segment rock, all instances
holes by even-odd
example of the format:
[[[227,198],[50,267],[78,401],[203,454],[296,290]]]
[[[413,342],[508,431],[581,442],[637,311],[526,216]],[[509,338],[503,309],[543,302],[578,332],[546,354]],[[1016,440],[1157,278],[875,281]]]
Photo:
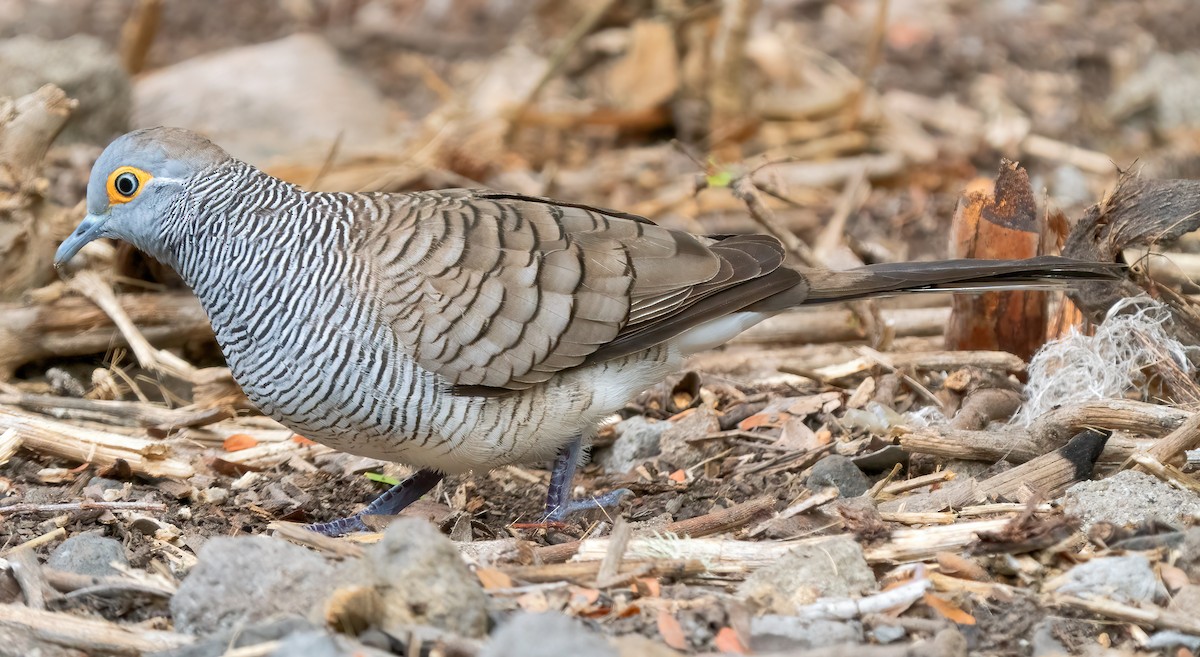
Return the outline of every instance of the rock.
[[[619,636],[610,638],[620,657],[679,657],[680,653],[667,646],[661,640],[655,640],[644,636],[633,634]]]
[[[937,632],[933,640],[933,650],[930,654],[937,657],[968,657],[968,642],[964,634],[954,627],[949,627]]]
[[[660,454],[660,440],[663,433],[671,424],[648,419],[643,416],[634,416],[619,423],[614,427],[617,437],[611,446],[597,452],[595,461],[603,466],[608,473],[622,473],[629,472],[648,458]]]
[[[1191,582],[1200,583],[1200,527],[1193,527],[1187,531],[1180,549],[1181,555],[1177,565],[1187,573]]]
[[[190,634],[207,635],[240,627],[278,615],[291,614],[317,619],[321,616],[324,601],[334,589],[334,568],[324,559],[311,551],[279,539],[262,536],[216,537],[207,541],[198,553],[199,562],[192,569],[170,602],[176,630]]]
[[[489,642],[480,653],[478,657],[562,657],[568,655],[572,657],[618,657],[618,651],[603,638],[587,629],[582,623],[556,612],[536,613],[521,612],[514,615],[496,631]]]
[[[284,616],[265,621],[237,627],[230,630],[205,637],[192,644],[177,649],[152,653],[149,657],[219,657],[236,648],[252,646],[267,642],[280,640],[293,634],[317,631],[318,627],[306,619],[296,616]]]
[[[49,641],[44,641],[33,636],[34,632],[27,628],[23,628],[19,626],[9,627],[0,626],[0,655],[8,656],[35,657],[88,657],[88,654],[78,650],[57,645]]]
[[[813,467],[806,483],[807,488],[814,491],[829,486],[835,486],[839,491],[841,498],[857,497],[867,492],[871,486],[871,482],[866,476],[849,458],[839,455],[829,455],[818,461]]]
[[[664,466],[674,469],[687,468],[697,464],[719,452],[722,447],[718,441],[703,441],[699,443],[688,443],[687,439],[705,436],[720,429],[719,419],[714,411],[705,406],[699,406],[676,421],[664,423],[668,425],[662,433],[660,442],[661,452],[659,460]]]
[[[796,650],[803,650],[847,644],[860,644],[864,641],[861,623],[854,621],[839,621],[823,619],[807,620],[792,616],[766,615],[752,618],[750,624],[750,647],[754,652]]]
[[[1035,626],[1031,641],[1032,657],[1046,657],[1065,656],[1070,654],[1066,646],[1061,643],[1054,633],[1056,621],[1049,619],[1044,619]]]
[[[880,644],[886,644],[895,642],[904,638],[907,634],[907,630],[903,627],[899,625],[879,625],[873,629],[870,633],[873,640]]]
[[[48,41],[32,36],[24,35],[9,39],[0,39],[0,97],[17,97],[34,91],[48,83],[56,85],[79,103],[58,139],[58,143],[86,142],[102,145],[128,130],[131,107],[131,83],[118,58],[101,40],[90,36],[77,35],[58,41]]]
[[[291,635],[282,641],[276,649],[270,653],[270,657],[294,657],[300,655],[307,657],[390,657],[394,654],[366,646],[345,636],[335,636],[323,631],[311,631]]]
[[[1200,608],[1200,585],[1196,584],[1188,584],[1180,589],[1172,598],[1169,607],[1171,610],[1183,612],[1193,612]]]
[[[810,604],[821,597],[851,597],[861,595],[876,588],[875,575],[865,560],[862,550],[857,542],[848,538],[838,538],[816,544],[797,547],[772,564],[754,571],[738,588],[736,594],[760,610],[781,615],[794,614],[798,606]]]
[[[133,124],[136,128],[166,125],[188,128],[205,134],[236,157],[261,166],[277,162],[321,162],[340,136],[340,157],[372,154],[388,149],[395,114],[376,87],[358,71],[342,63],[335,49],[323,38],[310,34],[297,34],[276,41],[226,50],[198,57],[140,76],[134,88]]]
[[[1166,597],[1166,592],[1156,576],[1148,559],[1142,554],[1098,558],[1076,566],[1059,578],[1054,589],[1061,593],[1090,597],[1094,596],[1105,597],[1123,603],[1149,603]]]
[[[54,550],[48,558],[47,565],[55,569],[95,577],[116,576],[122,574],[122,568],[129,566],[123,545],[118,540],[93,534],[80,534],[68,538]]]
[[[481,637],[486,633],[488,620],[486,607],[487,603],[482,587],[463,561],[456,546],[428,522],[415,518],[399,518],[388,526],[382,541],[371,547],[360,561],[348,564],[348,575],[345,579],[355,585],[373,590],[378,599],[376,624],[386,630],[407,625],[428,625],[456,634],[471,637]]]
[[[1085,532],[1095,523],[1108,522],[1118,526],[1131,526],[1156,520],[1174,526],[1186,525],[1200,516],[1200,496],[1190,492],[1179,490],[1153,476],[1133,470],[1125,470],[1100,481],[1084,481],[1071,486],[1064,495],[1064,509],[1066,513],[1079,519]]]

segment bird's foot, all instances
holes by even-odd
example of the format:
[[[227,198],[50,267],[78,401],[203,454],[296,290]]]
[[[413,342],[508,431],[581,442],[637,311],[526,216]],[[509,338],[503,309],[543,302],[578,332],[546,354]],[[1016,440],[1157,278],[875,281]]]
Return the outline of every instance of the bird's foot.
[[[544,523],[561,523],[574,514],[591,511],[613,509],[627,496],[634,494],[629,489],[619,488],[603,495],[575,500],[568,500],[548,507],[544,519]]]
[[[423,468],[383,493],[361,511],[351,516],[323,523],[310,524],[306,527],[314,532],[333,537],[356,531],[371,531],[370,527],[361,518],[367,515],[395,515],[414,502],[435,486],[444,477],[441,473]]]
[[[330,537],[336,537],[353,532],[360,531],[369,531],[370,529],[366,523],[361,519],[362,514],[360,513],[347,517],[338,519],[331,521],[306,525],[306,529]]]

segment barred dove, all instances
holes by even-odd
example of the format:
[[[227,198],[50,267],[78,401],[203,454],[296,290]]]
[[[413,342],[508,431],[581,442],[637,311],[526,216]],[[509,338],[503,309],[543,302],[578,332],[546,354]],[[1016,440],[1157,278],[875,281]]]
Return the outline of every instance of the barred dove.
[[[233,375],[261,410],[299,433],[340,450],[415,465],[420,470],[356,515],[313,527],[330,535],[363,528],[362,513],[395,513],[435,485],[443,475],[557,457],[547,507],[555,518],[578,507],[567,495],[584,436],[638,393],[681,367],[685,356],[719,345],[767,317],[796,306],[921,290],[1036,284],[1051,279],[1112,278],[1115,266],[1049,257],[1020,261],[951,261],[879,265],[841,272],[786,267],[780,242],[762,234],[702,237],[664,228],[638,216],[547,199],[490,191],[452,190],[398,194],[312,193],[267,175],[192,132],[156,127],[130,133],[113,142],[94,165],[87,193],[87,215],[55,255],[56,266],[66,262],[85,244],[100,237],[123,239],[176,270],[203,303]]]

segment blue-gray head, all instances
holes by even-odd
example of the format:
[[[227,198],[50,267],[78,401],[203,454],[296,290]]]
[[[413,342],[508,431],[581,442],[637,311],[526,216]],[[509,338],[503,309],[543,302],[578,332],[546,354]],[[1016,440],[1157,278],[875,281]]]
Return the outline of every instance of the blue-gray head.
[[[195,175],[231,159],[227,153],[203,137],[185,129],[158,127],[131,132],[118,138],[107,147],[93,166],[87,190],[87,215],[73,233],[62,243],[55,256],[54,265],[58,267],[70,260],[84,245],[98,238],[115,238],[127,241],[162,260],[159,222],[186,191],[186,185]]]

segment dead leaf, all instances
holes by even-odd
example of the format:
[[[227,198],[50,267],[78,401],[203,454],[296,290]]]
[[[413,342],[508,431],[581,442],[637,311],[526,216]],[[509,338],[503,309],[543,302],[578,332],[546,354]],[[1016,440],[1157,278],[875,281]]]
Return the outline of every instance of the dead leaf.
[[[507,574],[499,570],[487,568],[477,568],[475,573],[481,584],[485,590],[504,589],[512,588],[514,586],[512,578]]]
[[[1189,578],[1186,572],[1180,568],[1169,564],[1159,564],[1159,570],[1160,576],[1164,584],[1170,592],[1174,592],[1179,590],[1190,583]]]
[[[657,579],[652,577],[646,577],[635,580],[633,584],[633,591],[641,597],[660,597],[661,593],[661,585]]]
[[[673,27],[665,21],[651,20],[639,20],[634,23],[630,33],[630,45],[628,54],[613,66],[607,80],[609,93],[617,107],[628,110],[635,110],[651,108],[666,102],[675,94],[680,84],[680,72]]]
[[[657,620],[657,624],[658,630],[664,641],[668,646],[677,650],[684,651],[688,649],[689,645],[684,634],[683,628],[675,617],[668,611],[663,610],[658,613]]]
[[[678,483],[686,483],[687,476],[686,473],[682,468],[671,473],[668,477],[671,481]]]
[[[258,445],[258,440],[249,435],[240,433],[228,436],[223,442],[223,447],[225,451],[230,452],[238,451],[250,448]]]
[[[719,651],[723,653],[734,654],[748,654],[748,650],[743,644],[736,631],[730,626],[720,628],[714,639],[714,647]]]
[[[747,431],[758,428],[777,428],[781,426],[786,419],[791,416],[787,413],[777,412],[763,412],[751,416],[741,421],[738,425],[739,430]]]
[[[924,602],[931,608],[946,619],[961,625],[973,625],[977,622],[974,617],[951,602],[943,598],[932,593],[926,593],[924,596]]]
[[[990,579],[985,569],[973,561],[956,554],[947,552],[939,552],[936,556],[941,572],[947,575],[975,581],[986,581]]]

